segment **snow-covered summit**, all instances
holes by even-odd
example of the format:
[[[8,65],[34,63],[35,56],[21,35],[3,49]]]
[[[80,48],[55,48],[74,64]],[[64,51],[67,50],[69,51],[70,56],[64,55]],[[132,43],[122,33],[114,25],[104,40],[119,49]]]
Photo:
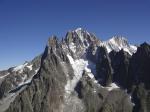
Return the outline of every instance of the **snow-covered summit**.
[[[113,36],[112,38],[106,41],[104,41],[99,45],[104,46],[105,46],[108,52],[108,53],[112,51],[112,50],[116,51],[120,51],[122,49],[127,52],[131,55],[136,52],[137,48],[136,46],[129,44],[127,39],[125,37],[119,36]]]
[[[118,46],[122,47],[127,46],[128,47],[129,46],[128,42],[126,38],[121,36],[113,36],[112,38],[108,40],[109,42],[110,43],[111,43]]]
[[[89,32],[86,30],[82,28],[78,28],[76,29],[71,32],[75,35],[73,36],[77,36],[81,41],[83,44],[85,41],[89,42],[89,43],[97,40],[96,36],[90,32]]]
[[[68,32],[65,39],[67,44],[74,53],[76,53],[76,51],[81,51],[78,49],[88,49],[86,48],[93,46],[91,47],[95,46],[94,47],[102,46],[106,47],[106,48],[109,54],[112,50],[119,52],[117,51],[119,51],[123,49],[123,50],[127,52],[131,55],[136,52],[137,48],[136,46],[129,44],[127,39],[125,37],[121,36],[114,36],[110,39],[106,41],[102,41],[94,35],[95,34],[90,33],[82,28],[78,28],[74,30]]]
[[[85,30],[84,29],[80,27],[75,29],[76,32],[81,31]]]
[[[86,33],[86,31],[81,28],[77,28],[75,31],[82,42],[84,42],[85,36],[84,36]]]

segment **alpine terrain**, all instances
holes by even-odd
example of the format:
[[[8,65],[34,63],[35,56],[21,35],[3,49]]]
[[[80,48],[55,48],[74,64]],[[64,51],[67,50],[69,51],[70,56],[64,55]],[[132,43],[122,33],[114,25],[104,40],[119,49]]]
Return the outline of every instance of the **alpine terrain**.
[[[26,62],[20,66],[12,67],[7,70],[0,71],[0,112],[150,112],[150,46],[147,42],[140,45],[135,46],[128,43],[127,39],[123,37],[119,36],[115,36],[110,39],[106,41],[102,41],[93,34],[86,31],[83,29],[79,28],[72,31],[68,31],[65,37],[61,40],[54,36],[50,37],[45,48],[45,51],[31,61],[30,62]]]

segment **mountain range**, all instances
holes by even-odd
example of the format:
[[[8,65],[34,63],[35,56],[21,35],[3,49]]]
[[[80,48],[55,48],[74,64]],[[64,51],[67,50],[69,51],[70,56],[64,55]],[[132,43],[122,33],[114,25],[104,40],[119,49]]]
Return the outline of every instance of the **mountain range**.
[[[49,37],[47,44],[43,53],[36,57],[31,61],[26,62],[23,64],[18,66],[12,67],[7,70],[0,71],[0,112],[150,112],[150,45],[146,42],[139,45],[133,45],[128,42],[127,39],[121,36],[115,36],[110,39],[106,41],[102,41],[93,34],[88,32],[82,28],[78,28],[72,31],[68,31],[65,37],[60,40],[55,36]]]

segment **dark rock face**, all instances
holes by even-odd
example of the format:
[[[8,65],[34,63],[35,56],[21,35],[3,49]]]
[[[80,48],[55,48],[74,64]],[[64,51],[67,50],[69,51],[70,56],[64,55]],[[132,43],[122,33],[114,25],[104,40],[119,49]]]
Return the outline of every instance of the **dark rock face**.
[[[130,60],[131,56],[126,52],[122,50],[118,52],[113,51],[109,54],[111,59],[111,64],[114,72],[113,75],[113,81],[120,85],[122,88],[127,88],[129,75],[129,68]]]
[[[61,53],[62,55],[61,61],[56,55],[57,53],[59,56],[59,48],[57,51],[55,44],[52,45],[54,46],[47,46],[44,53],[42,57],[40,70],[38,72],[34,77],[34,78],[30,85],[21,93],[17,97],[15,101],[15,103],[11,104],[7,112],[61,112],[62,108],[64,92],[64,86],[66,83],[66,77],[62,69],[62,67],[60,63],[62,61],[68,61],[65,55]],[[56,41],[54,40],[49,40],[52,41]]]
[[[52,36],[48,41],[48,43],[43,54],[37,57],[33,60],[22,65],[18,67],[14,67],[4,71],[0,71],[0,112],[149,112],[150,110],[150,75],[149,77],[150,69],[149,70],[150,62],[150,45],[146,43],[142,44],[137,50],[136,54],[130,55],[136,50],[123,38],[114,38],[104,43],[96,38],[93,34],[87,32],[82,29],[76,29],[78,30],[68,32],[65,38],[59,41],[56,36]],[[133,48],[128,50],[119,50],[122,45],[125,48]],[[118,47],[112,44],[117,42]],[[108,51],[109,49],[113,49],[112,52]],[[105,45],[109,44],[109,46]]]
[[[127,93],[121,90],[113,90],[109,92],[106,89],[102,88],[98,88],[100,87],[96,84],[90,79],[84,76],[86,76],[84,73],[84,75],[78,84],[76,88],[79,94],[79,96],[84,102],[86,107],[86,111],[89,112],[132,112],[132,108],[133,108],[130,101],[129,97]]]
[[[84,102],[86,109],[87,112],[99,112],[103,102],[103,96],[98,94],[102,94],[97,91],[101,91],[99,90],[98,89],[91,80],[87,80],[86,77],[83,77],[79,83],[77,84],[79,84],[78,87],[79,87],[78,91],[80,96],[79,96]]]
[[[107,86],[111,83],[112,83],[112,80],[113,76],[112,78],[113,70],[111,66],[111,61],[107,52],[105,48],[103,47],[98,47],[97,52],[96,68],[96,77],[100,82],[102,85]]]
[[[136,84],[143,82],[144,83],[146,88],[149,89],[150,89],[150,77],[149,73],[150,73],[149,67],[150,61],[150,45],[146,44],[148,43],[143,43],[137,50],[137,51],[133,56],[131,60],[130,70],[130,74],[132,74],[135,85]]]
[[[107,97],[102,108],[101,107],[101,112],[132,112],[132,106],[130,105],[130,101],[127,94],[122,91],[111,91],[107,96]]]
[[[116,83],[117,83],[122,87],[126,89],[130,92],[132,93],[132,100],[135,104],[134,109],[133,107],[133,112],[146,112],[150,111],[149,106],[149,96],[150,78],[149,74],[150,72],[149,68],[150,62],[150,47],[147,43],[143,43],[140,47],[138,47],[137,51],[132,57],[127,53],[125,53],[122,49],[121,51],[116,53],[116,52],[113,51],[109,54],[111,58],[112,62],[112,66],[114,70],[113,79]]]
[[[148,43],[143,43],[137,50],[137,52],[133,55],[130,63],[129,74],[131,76],[130,81],[130,85],[132,89],[133,93],[133,100],[135,103],[134,112],[146,112],[150,111],[149,108],[150,100],[149,102],[149,98],[150,92],[149,94],[150,86],[150,74],[149,76],[150,71],[149,67],[150,63],[150,45],[146,44]]]

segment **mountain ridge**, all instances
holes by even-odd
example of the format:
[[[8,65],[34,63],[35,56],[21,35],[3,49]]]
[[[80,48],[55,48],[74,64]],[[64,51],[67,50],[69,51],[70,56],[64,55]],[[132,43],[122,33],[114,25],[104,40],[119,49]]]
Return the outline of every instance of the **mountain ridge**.
[[[59,41],[55,35],[49,38],[44,52],[42,56],[36,57],[33,61],[17,67],[11,68],[5,71],[1,71],[0,82],[0,109],[4,112],[70,112],[72,109],[72,112],[108,112],[108,110],[115,112],[131,112],[133,111],[138,112],[137,110],[138,108],[143,109],[148,111],[148,107],[144,104],[149,104],[148,95],[149,85],[148,80],[149,82],[148,73],[149,69],[145,67],[144,78],[139,78],[142,77],[140,73],[143,69],[140,64],[136,65],[136,60],[138,64],[139,63],[143,63],[144,68],[145,59],[139,59],[138,57],[147,57],[146,59],[147,60],[146,67],[150,64],[149,60],[150,58],[149,52],[150,46],[146,43],[137,48],[137,53],[136,50],[136,46],[132,49],[130,45],[125,38],[114,37],[106,42],[100,41],[92,34],[79,28],[76,30],[70,31],[66,34],[66,38]],[[107,48],[107,44],[111,46],[111,51]],[[138,82],[136,76],[137,72],[139,74]],[[139,103],[145,106],[138,107]],[[120,46],[116,48],[116,43]],[[135,69],[139,68],[139,73]],[[140,96],[135,95],[140,93],[140,95]],[[138,98],[142,101],[137,101]],[[142,94],[139,92],[143,90]],[[142,83],[147,87],[145,88]],[[120,102],[117,105],[116,102]],[[142,97],[144,94],[144,98]]]

